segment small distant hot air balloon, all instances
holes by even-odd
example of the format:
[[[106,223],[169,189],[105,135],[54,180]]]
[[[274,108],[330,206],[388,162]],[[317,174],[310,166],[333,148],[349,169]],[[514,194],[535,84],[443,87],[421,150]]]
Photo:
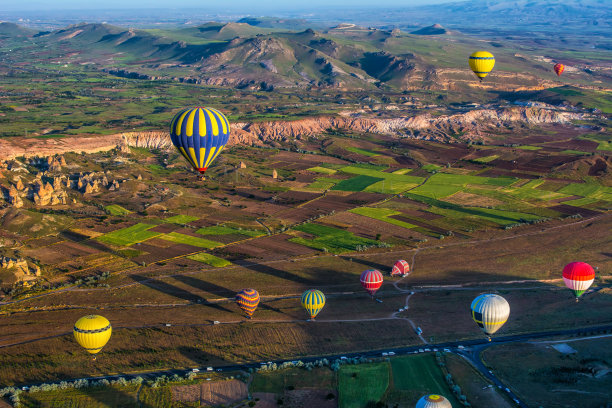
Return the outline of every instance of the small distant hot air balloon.
[[[469,58],[469,65],[471,69],[474,73],[479,79],[481,81],[491,72],[495,64],[495,57],[490,53],[486,51],[478,51],[471,54]]]
[[[260,297],[258,292],[254,289],[244,289],[236,295],[236,302],[240,308],[244,311],[249,319],[250,319],[257,308],[260,301]]]
[[[74,337],[78,344],[84,348],[90,354],[95,354],[99,353],[109,340],[111,336],[112,328],[110,322],[105,317],[97,315],[88,315],[80,318],[75,324],[73,330]],[[94,360],[97,358],[94,355]]]
[[[563,64],[558,63],[554,65],[554,69],[555,73],[559,76],[563,73],[564,69],[565,68]]]
[[[383,280],[383,276],[381,272],[374,269],[364,271],[361,275],[360,280],[361,284],[366,291],[373,297],[377,290],[382,286]]]
[[[170,134],[172,143],[190,164],[195,169],[204,174],[207,169],[223,149],[229,138],[230,130],[230,125],[226,117],[220,112],[215,109],[209,108],[197,107],[182,110],[174,116],[170,126]]]
[[[495,294],[482,294],[475,298],[471,305],[471,311],[473,319],[487,336],[489,341],[491,340],[490,336],[499,330],[506,322],[509,316],[510,311],[510,307],[505,298]]]
[[[400,276],[404,276],[409,274],[410,272],[410,266],[408,262],[404,260],[398,260],[394,265],[391,272],[391,276],[399,275]]]
[[[564,267],[563,272],[563,279],[567,287],[573,291],[578,302],[580,296],[591,286],[594,281],[595,275],[595,271],[588,263],[582,262],[571,262]]]
[[[309,315],[311,321],[313,320],[322,309],[325,305],[326,300],[324,294],[319,290],[314,289],[310,289],[305,291],[301,297],[301,301],[302,305]]]
[[[417,403],[415,408],[452,408],[451,403],[443,396],[434,394],[430,394],[422,397]]]

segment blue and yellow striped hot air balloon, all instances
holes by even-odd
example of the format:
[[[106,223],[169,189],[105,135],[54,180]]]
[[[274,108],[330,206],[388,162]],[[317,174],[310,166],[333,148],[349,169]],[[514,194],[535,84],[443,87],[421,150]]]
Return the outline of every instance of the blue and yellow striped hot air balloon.
[[[223,149],[229,138],[230,130],[230,125],[226,117],[216,109],[200,107],[183,109],[175,115],[170,126],[170,135],[173,144],[177,149],[194,168],[203,174]]]
[[[495,64],[495,57],[490,53],[486,51],[476,51],[470,55],[469,60],[469,65],[471,69],[474,73],[479,79],[481,81],[491,72]]]
[[[325,304],[325,298],[324,294],[320,291],[315,289],[311,289],[304,292],[301,298],[302,305],[309,315],[311,320],[314,320],[317,314],[321,311]]]
[[[258,305],[260,301],[260,297],[258,292],[254,289],[244,289],[236,295],[236,302],[241,309],[246,313],[248,318],[251,318]]]

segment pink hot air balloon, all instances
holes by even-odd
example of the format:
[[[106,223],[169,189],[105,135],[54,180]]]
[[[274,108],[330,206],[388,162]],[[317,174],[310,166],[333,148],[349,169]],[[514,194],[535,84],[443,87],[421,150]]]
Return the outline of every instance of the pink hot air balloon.
[[[395,275],[403,276],[408,275],[410,272],[410,266],[408,262],[404,260],[398,260],[394,265],[391,272],[391,276],[397,276]]]
[[[373,297],[377,290],[382,286],[383,280],[383,276],[381,272],[374,269],[364,271],[361,275],[360,280],[361,284],[368,293]]]

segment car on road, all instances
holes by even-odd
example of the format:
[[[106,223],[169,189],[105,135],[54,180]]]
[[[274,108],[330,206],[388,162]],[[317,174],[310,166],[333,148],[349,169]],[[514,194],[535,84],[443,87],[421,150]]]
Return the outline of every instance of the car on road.
[[[194,368],[193,367],[192,372],[197,373],[200,371],[198,368]]]
[[[452,351],[448,348],[444,348],[443,351],[449,353],[447,352],[451,352]]]
[[[423,331],[422,330],[420,327],[417,327],[415,331],[417,334],[417,335],[421,335]]]
[[[386,352],[382,352],[382,356],[388,356],[388,353]]]
[[[509,393],[510,393],[510,392],[509,388],[505,388],[505,391]]]
[[[209,372],[213,371],[213,367],[207,367],[206,371],[207,370]]]
[[[425,351],[423,349],[419,349],[418,351],[419,353],[423,353]]]
[[[463,350],[466,348],[462,345],[458,345],[457,348],[461,350]]]
[[[391,351],[389,352],[388,353],[389,356],[393,356],[397,353]]]

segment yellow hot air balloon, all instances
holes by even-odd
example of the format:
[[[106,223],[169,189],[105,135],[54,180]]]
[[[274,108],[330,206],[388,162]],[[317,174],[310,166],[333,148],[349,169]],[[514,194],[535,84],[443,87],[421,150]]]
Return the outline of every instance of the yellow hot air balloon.
[[[301,298],[302,305],[309,315],[312,321],[325,305],[325,298],[324,294],[320,291],[315,289],[311,289],[304,292]]]
[[[486,51],[478,51],[471,54],[469,58],[469,65],[471,69],[478,78],[482,81],[492,70],[495,64],[495,57],[490,53]]]
[[[100,352],[109,340],[111,336],[112,328],[110,322],[105,317],[97,315],[88,315],[80,318],[75,324],[73,330],[74,337],[78,344],[84,348],[89,353],[94,355]]]

